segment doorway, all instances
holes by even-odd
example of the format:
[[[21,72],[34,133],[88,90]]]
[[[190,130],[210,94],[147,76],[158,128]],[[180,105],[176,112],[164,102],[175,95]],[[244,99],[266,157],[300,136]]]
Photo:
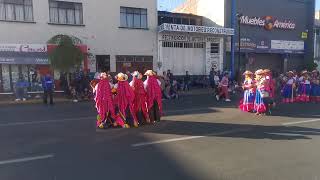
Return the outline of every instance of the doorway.
[[[110,55],[96,55],[96,68],[97,72],[106,72],[110,71]]]

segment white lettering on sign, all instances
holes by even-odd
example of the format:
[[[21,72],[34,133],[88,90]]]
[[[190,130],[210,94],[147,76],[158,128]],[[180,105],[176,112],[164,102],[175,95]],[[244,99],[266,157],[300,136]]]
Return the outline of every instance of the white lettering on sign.
[[[250,18],[247,16],[244,16],[240,17],[240,23],[243,24],[251,25],[260,26],[265,26],[265,20],[264,20],[260,18],[254,17],[255,18]]]
[[[164,41],[174,41],[191,42],[220,42],[220,38],[219,38],[212,36],[194,36],[178,34],[164,34],[161,36],[161,40]]]
[[[0,51],[3,52],[25,52],[29,53],[32,52],[43,53],[47,52],[47,45],[45,44],[0,44]]]
[[[271,49],[282,50],[287,50],[291,51],[293,50],[300,51],[304,50],[304,41],[292,41],[276,40],[271,40]]]
[[[159,32],[165,32],[163,31],[174,32],[186,32],[203,33],[221,35],[230,35],[228,36],[234,35],[234,29],[229,28],[211,27],[202,26],[188,25],[177,24],[173,24],[163,23],[159,28]]]
[[[45,45],[20,45],[20,52],[47,52],[47,46]]]
[[[296,25],[296,24],[289,20],[280,21],[280,20],[275,19],[271,16],[267,16],[262,18],[261,17],[257,17],[241,16],[240,19],[240,23],[243,24],[263,27],[268,30],[272,30],[273,28],[280,29],[284,29],[291,30],[295,29]]]

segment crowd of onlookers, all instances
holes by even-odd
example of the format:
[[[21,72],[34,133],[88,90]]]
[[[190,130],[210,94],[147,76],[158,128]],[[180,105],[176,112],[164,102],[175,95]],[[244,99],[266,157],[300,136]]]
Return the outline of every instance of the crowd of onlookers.
[[[225,73],[212,69],[209,76],[203,76],[191,75],[188,71],[183,75],[176,76],[169,70],[162,72],[162,74],[158,73],[158,77],[161,83],[161,86],[164,99],[178,99],[181,92],[186,92],[192,89],[207,88],[212,88],[215,96],[221,92],[221,81]],[[66,96],[76,103],[80,100],[88,100],[93,97],[92,93],[92,89],[90,86],[90,81],[94,79],[94,75],[89,74],[82,71],[78,71],[73,73],[61,73],[58,82],[53,82],[53,87],[55,90],[59,90],[63,91]],[[42,81],[43,77],[33,78],[32,83],[29,83],[21,77],[16,83],[15,92],[17,100],[26,100],[27,96],[27,92],[31,87],[31,91],[43,91],[44,86]],[[130,81],[132,77],[131,73],[129,71],[125,73],[128,75]],[[111,83],[115,83],[115,81],[111,76]],[[234,86],[230,86],[229,90],[234,88]],[[35,80],[39,78],[39,82]],[[232,85],[232,81],[228,83]]]

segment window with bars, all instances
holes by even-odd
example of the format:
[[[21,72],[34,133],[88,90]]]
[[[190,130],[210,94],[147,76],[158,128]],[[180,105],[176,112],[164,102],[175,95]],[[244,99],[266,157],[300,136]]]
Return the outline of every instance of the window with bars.
[[[205,48],[205,43],[201,42],[194,42],[196,43],[190,42],[185,42],[171,41],[173,42],[167,41],[163,41],[162,43],[162,47],[180,48]]]
[[[137,8],[124,7],[120,7],[120,27],[125,28],[143,29],[147,29],[148,28],[147,17],[147,9]]]
[[[0,20],[9,21],[13,21],[32,22],[33,20],[33,7],[32,0],[0,0]]]
[[[217,54],[219,53],[219,48],[220,50],[219,46],[220,48],[219,43],[211,43],[211,48],[210,53]]]
[[[83,25],[83,10],[82,3],[69,2],[61,1],[49,0],[49,9],[50,19],[50,23],[61,24],[79,25]]]

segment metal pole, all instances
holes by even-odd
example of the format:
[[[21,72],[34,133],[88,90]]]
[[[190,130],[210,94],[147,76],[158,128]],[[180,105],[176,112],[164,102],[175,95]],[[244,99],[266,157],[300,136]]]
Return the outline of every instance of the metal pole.
[[[231,77],[234,78],[235,78],[235,66],[234,68],[235,62],[235,35],[231,36],[231,65],[230,63],[231,69]],[[231,3],[231,28],[234,29],[235,29],[236,19],[236,0],[232,0]]]
[[[238,17],[238,76],[240,76],[240,68],[241,62],[240,64],[241,60],[241,30],[240,21],[240,17]]]

